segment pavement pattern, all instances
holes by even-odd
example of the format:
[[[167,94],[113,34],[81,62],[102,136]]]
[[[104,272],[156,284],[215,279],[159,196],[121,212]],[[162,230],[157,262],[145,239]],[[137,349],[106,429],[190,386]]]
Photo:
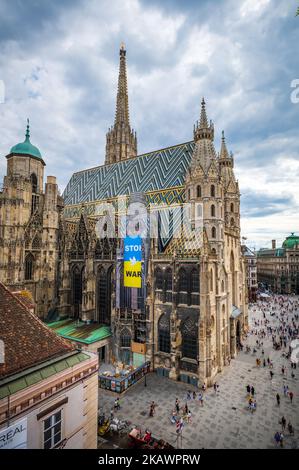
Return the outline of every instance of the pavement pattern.
[[[114,413],[116,417],[127,420],[143,429],[150,429],[155,437],[162,438],[177,448],[191,449],[216,448],[232,449],[245,448],[253,449],[257,448],[268,449],[275,448],[274,433],[281,430],[280,420],[284,414],[288,424],[290,420],[295,430],[294,436],[290,436],[286,430],[284,434],[284,448],[299,449],[299,364],[295,372],[295,378],[291,378],[290,362],[282,356],[282,351],[273,351],[271,338],[263,338],[264,356],[259,349],[256,353],[241,351],[222,372],[218,374],[215,380],[219,386],[219,392],[215,393],[213,386],[204,392],[204,406],[197,400],[187,400],[187,390],[199,392],[196,387],[158,376],[154,373],[147,375],[147,387],[144,386],[144,379],[132,387],[124,394],[120,396],[121,409]],[[192,414],[191,422],[184,425],[182,436],[178,438],[175,426],[170,421],[177,397],[182,407],[187,402]],[[99,407],[109,416],[117,394],[99,388]],[[248,408],[246,385],[254,385],[257,409],[252,413]],[[269,357],[273,362],[274,377],[271,381],[268,366],[255,366],[257,358]],[[254,306],[255,312],[251,306],[249,314],[249,323],[253,326],[253,319],[262,319],[261,310]],[[125,444],[115,445],[100,438],[99,447],[104,448],[123,446]],[[253,347],[258,336],[250,334],[243,344]],[[294,394],[292,404],[288,396],[284,396],[283,389],[285,383]],[[149,410],[152,400],[157,404],[155,415],[149,418]],[[274,326],[278,322],[266,312],[266,317]],[[286,365],[287,373],[283,376],[281,372],[282,365]],[[277,405],[276,396],[277,391],[281,398],[280,406]]]

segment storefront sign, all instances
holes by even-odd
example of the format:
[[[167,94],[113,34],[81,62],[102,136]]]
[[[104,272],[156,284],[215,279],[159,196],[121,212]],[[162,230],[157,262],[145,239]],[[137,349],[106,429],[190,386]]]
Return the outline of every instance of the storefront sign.
[[[27,448],[27,418],[24,418],[16,423],[4,429],[0,429],[0,449],[21,449]]]

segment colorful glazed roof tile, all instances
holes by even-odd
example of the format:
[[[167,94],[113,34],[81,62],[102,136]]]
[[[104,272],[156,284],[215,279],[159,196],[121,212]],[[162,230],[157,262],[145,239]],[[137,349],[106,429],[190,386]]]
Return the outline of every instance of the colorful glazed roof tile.
[[[79,322],[72,320],[74,319],[68,319],[62,320],[48,324],[48,327],[55,331],[58,335],[64,338],[74,341],[82,343],[89,344],[99,341],[111,336],[111,331],[110,327],[106,326],[102,326],[96,323],[87,324],[83,322]]]
[[[170,147],[145,154],[126,160],[108,165],[101,166],[74,173],[65,189],[63,196],[66,205],[72,205],[110,199],[119,196],[128,195],[134,192],[152,193],[170,188],[178,187],[184,184],[186,171],[190,164],[194,145],[194,141],[189,142]]]
[[[57,335],[32,313],[28,309],[21,301],[0,282],[0,338],[4,343],[4,364],[0,364],[0,379],[22,371],[31,367],[42,363],[50,359],[57,358],[74,350],[74,345],[61,338]]]

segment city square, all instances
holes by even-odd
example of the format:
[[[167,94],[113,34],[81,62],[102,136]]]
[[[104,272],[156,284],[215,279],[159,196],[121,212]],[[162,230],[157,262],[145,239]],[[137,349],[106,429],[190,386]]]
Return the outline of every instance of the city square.
[[[239,352],[235,359],[217,377],[220,391],[215,394],[213,387],[204,392],[204,403],[202,407],[197,397],[200,389],[181,383],[175,383],[169,379],[152,374],[146,377],[147,387],[144,386],[144,378],[120,397],[120,410],[114,413],[117,418],[128,420],[134,425],[143,429],[149,428],[154,435],[164,439],[176,447],[189,449],[216,448],[225,448],[272,449],[276,447],[274,439],[275,432],[281,430],[280,422],[283,415],[294,427],[296,435],[285,434],[284,449],[298,449],[299,411],[299,390],[298,371],[292,379],[290,364],[282,355],[282,350],[276,351],[272,349],[272,344],[268,338],[264,340],[264,355],[261,354],[261,347],[255,352],[245,353],[246,345],[254,348],[257,336],[250,334],[244,343],[244,350]],[[191,422],[185,425],[181,436],[177,437],[175,425],[170,421],[177,397],[183,407],[187,402],[192,414]],[[114,406],[115,394],[99,389],[99,405],[108,417]],[[254,385],[257,408],[252,414],[248,407],[246,388],[247,384]],[[256,357],[270,358],[273,362],[274,378],[270,380],[269,367],[256,366]],[[249,312],[250,326],[253,327],[253,318],[262,319],[261,311],[255,306],[251,306]],[[109,437],[99,438],[99,448],[118,448],[117,444],[109,443]],[[283,393],[283,387],[286,383],[294,394],[293,404]],[[154,417],[149,417],[150,404],[153,400],[157,405]],[[188,390],[196,392],[196,400],[186,398]],[[276,396],[278,392],[281,397],[281,405],[277,407]],[[282,377],[281,366],[286,366],[286,373]],[[270,314],[265,316],[271,320]],[[273,320],[272,324],[278,323]]]

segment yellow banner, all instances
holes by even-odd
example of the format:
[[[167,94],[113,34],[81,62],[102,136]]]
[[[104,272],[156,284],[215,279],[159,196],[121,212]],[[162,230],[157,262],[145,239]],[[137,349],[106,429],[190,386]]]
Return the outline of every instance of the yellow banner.
[[[127,287],[132,287],[141,288],[142,273],[141,262],[142,261],[136,261],[132,263],[131,261],[124,261],[124,286]]]

